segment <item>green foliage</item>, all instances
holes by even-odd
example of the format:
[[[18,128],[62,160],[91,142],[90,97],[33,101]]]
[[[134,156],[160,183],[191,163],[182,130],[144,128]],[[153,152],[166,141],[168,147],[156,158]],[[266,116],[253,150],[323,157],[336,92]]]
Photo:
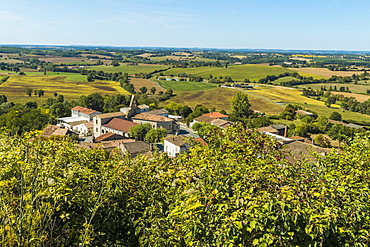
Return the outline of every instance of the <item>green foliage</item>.
[[[135,160],[98,149],[86,150],[76,149],[74,143],[58,137],[52,139],[36,138],[30,141],[30,136],[11,138],[4,134],[0,134],[0,243],[4,246],[231,246],[368,246],[370,223],[369,185],[368,180],[370,173],[370,134],[359,135],[339,152],[333,151],[326,156],[314,155],[315,160],[303,160],[295,165],[286,161],[279,149],[279,144],[267,136],[248,130],[245,125],[238,124],[225,130],[217,129],[205,134],[206,146],[194,145],[189,151],[173,159],[163,155],[156,155],[150,159],[139,157]]]
[[[152,126],[148,123],[144,123],[146,124],[139,124],[130,128],[129,133],[130,137],[135,138],[137,140],[144,140],[144,138],[148,132],[152,129]]]
[[[248,99],[248,95],[239,91],[240,92],[237,92],[236,96],[232,98],[231,102],[232,114],[236,117],[240,118],[241,117],[248,117],[252,112],[251,108],[250,110],[250,105]]]
[[[148,142],[155,143],[163,142],[163,138],[166,137],[167,133],[167,130],[163,128],[159,128],[155,129],[150,129],[145,136],[145,140]]]
[[[329,119],[337,121],[342,121],[342,117],[340,113],[336,112],[332,112],[330,116],[329,115]]]

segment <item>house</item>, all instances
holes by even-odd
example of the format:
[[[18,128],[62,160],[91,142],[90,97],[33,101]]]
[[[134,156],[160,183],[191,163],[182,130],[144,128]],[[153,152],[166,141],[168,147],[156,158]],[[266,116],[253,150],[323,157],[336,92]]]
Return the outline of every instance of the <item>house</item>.
[[[101,135],[93,139],[93,142],[97,143],[100,142],[106,141],[119,140],[128,139],[124,137],[124,136],[109,132],[106,133]]]
[[[270,136],[278,142],[282,144],[287,144],[293,142],[295,142],[295,140],[276,134],[273,134],[269,132],[262,132],[262,133]]]
[[[218,112],[211,112],[209,113],[204,114],[201,116],[206,116],[210,117],[214,119],[221,119],[226,120],[230,117],[229,116]]]
[[[188,150],[189,146],[189,145],[182,136],[169,136],[171,137],[164,138],[164,152],[166,152],[170,157],[174,157],[178,156],[181,152],[185,152]]]
[[[93,122],[86,122],[72,127],[73,131],[74,131],[80,135],[83,136],[88,136],[92,135],[93,129]]]
[[[262,127],[257,129],[258,132],[263,132],[261,133],[266,132],[267,132],[278,135],[279,133],[279,131],[274,128],[270,126],[265,126],[267,127]]]
[[[159,115],[155,115],[146,113],[141,113],[131,118],[134,123],[142,124],[147,123],[148,123],[154,128],[166,128],[168,133],[174,132],[178,132],[180,131],[180,127],[178,123],[173,119],[171,119],[167,117]]]
[[[40,135],[44,137],[57,136],[64,136],[74,134],[69,129],[60,127],[60,126],[53,125],[49,125],[42,131],[44,132]]]
[[[123,143],[134,142],[136,141],[133,139],[121,139],[119,140],[101,141],[102,142],[94,143],[86,143],[86,142],[78,144],[78,147],[87,149],[100,148],[110,152],[114,150],[116,148],[118,148],[119,144]]]
[[[190,126],[193,126],[193,124],[198,123],[210,123],[215,120],[214,118],[207,116],[202,115],[196,118],[194,118],[192,123],[190,123]]]
[[[282,151],[287,156],[285,156],[287,160],[291,163],[296,163],[305,159],[309,161],[316,161],[315,157],[311,155],[311,152],[315,152],[324,156],[331,151],[330,150],[330,149],[323,148],[299,141],[295,141],[283,146],[282,147]]]
[[[129,131],[131,127],[138,125],[138,124],[133,122],[122,119],[116,118],[114,118],[109,121],[109,122],[105,124],[101,127],[102,133],[103,134],[109,132],[117,134],[129,138]]]
[[[221,119],[215,119],[209,123],[212,125],[214,125],[224,129],[232,125],[232,122]]]
[[[149,143],[142,141],[135,141],[133,142],[123,142],[118,145],[118,146],[123,154],[128,153],[133,157],[135,157],[140,154],[148,156],[151,156],[152,152],[152,145]]]
[[[126,119],[126,114],[120,111],[120,112],[107,113],[103,114],[95,115],[93,118],[93,135],[95,138],[98,137],[103,134],[102,131],[102,126],[112,120],[113,118]]]
[[[72,129],[76,126],[86,122],[90,122],[93,118],[95,115],[102,114],[101,112],[94,110],[86,108],[79,106],[77,106],[71,109],[71,117],[67,117],[59,118],[57,120],[57,126],[60,126],[65,128]]]
[[[92,109],[84,108],[86,107],[77,106],[71,109],[71,117],[81,117],[86,118],[89,123],[93,118],[95,115],[102,114],[101,112]]]
[[[147,112],[150,110],[149,106],[148,106],[144,104],[142,105],[138,105],[136,113],[140,113]]]
[[[283,136],[287,136],[287,126],[286,126],[282,124],[275,124],[277,125],[272,125],[270,126],[279,132],[279,135]]]

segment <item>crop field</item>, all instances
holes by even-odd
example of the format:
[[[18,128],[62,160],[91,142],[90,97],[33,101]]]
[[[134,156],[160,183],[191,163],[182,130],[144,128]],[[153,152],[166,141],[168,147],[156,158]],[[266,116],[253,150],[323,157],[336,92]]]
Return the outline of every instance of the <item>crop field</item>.
[[[332,92],[332,94],[344,95],[346,97],[352,97],[356,98],[357,101],[362,102],[366,101],[370,99],[370,96],[368,95],[357,94],[353,93],[341,92]]]
[[[229,89],[225,88],[218,88],[220,87],[212,89],[203,91],[181,92],[176,93],[176,96],[172,97],[166,101],[161,103],[161,105],[165,105],[172,101],[181,104],[187,105],[192,108],[195,108],[196,105],[200,104],[208,108],[216,108],[217,111],[224,110],[230,113],[231,109],[231,105],[230,101],[232,97],[234,97],[238,90]]]
[[[110,95],[119,94],[127,94],[129,93],[120,87],[118,82],[106,81],[84,82],[72,82],[64,81],[64,76],[11,76],[7,81],[0,86],[0,94],[4,94],[8,97],[8,101],[12,101],[16,103],[25,103],[29,101],[35,101],[39,103],[43,103],[47,100],[45,99],[54,97],[54,93],[62,94],[67,99],[76,99],[83,95],[87,95],[98,92],[104,95],[106,94]],[[41,89],[45,91],[44,96],[40,97],[35,96],[29,97],[25,91],[27,87],[34,90]]]
[[[151,93],[150,89],[155,86],[156,90],[155,94],[158,94],[160,91],[165,92],[166,90],[166,89],[159,87],[156,83],[152,81],[147,79],[135,78],[130,78],[130,83],[133,84],[134,88],[135,88],[135,92],[141,92],[140,89],[140,88],[144,86],[148,89],[147,93],[150,94],[152,94]]]
[[[339,91],[340,86],[341,87],[348,87],[351,92],[354,93],[362,94],[366,93],[367,90],[370,89],[370,83],[368,84],[358,84],[348,83],[344,84],[340,83],[329,83],[321,84],[323,83],[319,83],[315,84],[309,84],[299,85],[296,87],[303,88],[307,88],[309,87],[316,90],[320,90],[324,85],[328,90],[330,87],[330,85],[333,89],[336,86]]]
[[[273,84],[280,85],[281,82],[284,82],[296,80],[296,81],[300,79],[294,78],[296,77],[286,76],[288,77],[283,77],[276,80],[272,82]]]
[[[97,60],[93,61],[94,60],[87,60],[86,58],[82,57],[61,57],[37,56],[40,61],[51,62],[49,63],[59,64],[63,63],[64,64],[75,64],[88,63],[92,63],[90,64],[96,63]]]
[[[182,104],[187,105],[193,108],[197,105],[200,104],[209,108],[215,107],[217,111],[222,110],[229,112],[231,111],[231,100],[236,94],[239,91],[235,89],[223,88],[218,87],[213,89],[201,91],[196,91],[180,92],[176,93],[176,96],[160,104],[165,105],[170,101]],[[249,103],[251,104],[251,108],[269,114],[277,114],[281,113],[284,109],[284,107],[269,101],[263,99],[259,97],[252,94],[248,94]]]
[[[171,89],[175,92],[191,91],[195,91],[211,89],[218,87],[218,85],[216,84],[200,82],[177,81],[163,81],[162,80],[158,81],[158,83],[165,88],[170,89]]]
[[[265,66],[259,65],[232,65],[227,68],[215,67],[209,67],[183,68],[175,68],[162,72],[166,75],[176,75],[180,73],[185,73],[190,74],[194,76],[200,76],[204,78],[209,78],[210,74],[211,76],[216,77],[222,76],[223,77],[227,76],[231,78],[236,81],[244,81],[244,79],[248,79],[256,81],[269,75],[278,75],[282,73],[289,72],[291,73],[292,71],[288,69],[280,67]]]
[[[114,73],[118,72],[127,73],[130,75],[132,75],[136,73],[150,73],[156,70],[160,70],[168,68],[170,66],[164,65],[156,65],[146,64],[132,65],[128,65],[124,63],[121,63],[120,66],[114,67],[110,65],[111,66],[93,66],[89,68],[91,70],[102,71],[110,73]]]
[[[337,76],[351,76],[354,74],[361,74],[364,72],[362,71],[332,71],[326,68],[290,68],[290,70],[292,70],[296,71],[303,76],[308,77],[309,77],[308,74],[311,74],[319,76],[322,78],[322,77],[329,78],[334,75]],[[316,79],[315,77],[312,78]]]

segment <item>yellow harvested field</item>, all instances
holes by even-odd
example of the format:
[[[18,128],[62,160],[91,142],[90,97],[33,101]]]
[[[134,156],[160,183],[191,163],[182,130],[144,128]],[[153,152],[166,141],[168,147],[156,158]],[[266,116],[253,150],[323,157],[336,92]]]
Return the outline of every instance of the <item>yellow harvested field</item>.
[[[137,57],[141,57],[145,58],[150,57],[155,54],[149,53],[142,53],[144,54],[136,55]]]
[[[351,76],[354,74],[361,74],[364,72],[362,71],[332,71],[326,68],[290,68],[288,69],[293,70],[299,72],[300,72],[301,75],[305,76],[305,75],[301,73],[305,73],[312,74],[324,77],[329,78],[334,75],[337,76]]]
[[[370,96],[368,95],[357,94],[353,93],[341,92],[332,92],[332,94],[340,95],[344,95],[346,97],[355,97],[357,101],[362,102],[363,102],[370,99]]]
[[[133,84],[134,88],[135,88],[135,92],[141,92],[140,89],[140,88],[144,86],[148,89],[147,93],[150,94],[152,94],[151,93],[150,89],[155,86],[156,90],[155,94],[159,94],[157,93],[161,91],[164,92],[166,91],[166,89],[159,87],[156,83],[152,81],[147,79],[135,78],[130,78],[130,83]]]
[[[240,59],[243,59],[247,57],[248,56],[238,55],[233,55],[235,56],[230,56],[232,57]]]
[[[118,82],[108,81],[80,82],[64,81],[65,76],[11,76],[7,81],[0,86],[0,93],[4,94],[8,97],[8,101],[23,103],[30,101],[35,101],[39,103],[45,103],[47,98],[53,98],[55,93],[62,94],[67,100],[76,99],[83,95],[87,95],[98,92],[103,95],[130,94],[121,87]],[[27,96],[25,91],[27,87],[36,90],[42,89],[45,92],[43,97],[32,96],[32,97]]]

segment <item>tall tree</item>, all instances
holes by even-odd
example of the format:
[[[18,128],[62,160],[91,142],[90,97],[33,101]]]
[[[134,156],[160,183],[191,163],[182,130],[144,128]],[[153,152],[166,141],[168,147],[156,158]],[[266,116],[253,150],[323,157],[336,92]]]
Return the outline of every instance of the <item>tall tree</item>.
[[[250,105],[247,94],[239,91],[240,92],[237,92],[236,96],[232,98],[231,103],[232,110],[232,114],[236,117],[248,117],[252,112],[251,108],[250,110]]]

